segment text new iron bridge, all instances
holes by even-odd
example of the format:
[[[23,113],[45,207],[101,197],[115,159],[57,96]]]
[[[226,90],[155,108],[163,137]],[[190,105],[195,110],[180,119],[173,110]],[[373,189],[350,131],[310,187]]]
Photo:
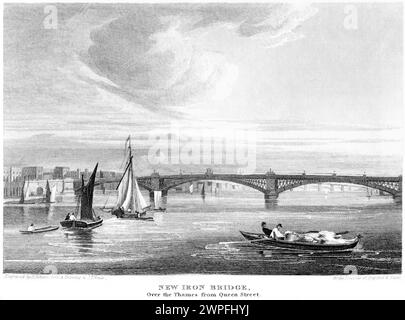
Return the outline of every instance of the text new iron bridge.
[[[206,173],[200,174],[159,175],[159,173],[155,172],[149,176],[143,176],[137,178],[139,185],[150,192],[152,198],[154,191],[161,191],[163,196],[167,196],[168,191],[183,184],[199,181],[219,181],[230,182],[250,187],[263,193],[266,201],[271,201],[277,199],[279,194],[285,191],[293,189],[297,187],[309,184],[328,183],[347,183],[354,184],[376,189],[392,195],[396,202],[402,202],[402,176],[391,177],[359,175],[338,175],[334,173],[330,175],[325,175],[297,174],[293,175],[285,174],[277,174],[271,170],[264,174],[216,174],[211,169],[207,169]],[[117,182],[117,180],[109,180],[99,179],[98,184]]]

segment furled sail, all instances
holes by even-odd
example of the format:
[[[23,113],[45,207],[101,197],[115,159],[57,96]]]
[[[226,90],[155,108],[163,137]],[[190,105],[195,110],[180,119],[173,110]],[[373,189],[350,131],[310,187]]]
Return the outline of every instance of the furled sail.
[[[98,164],[99,163],[97,163],[89,180],[86,186],[84,183],[83,176],[82,179],[81,197],[80,218],[82,220],[89,220],[94,221],[96,220],[94,215],[92,206],[93,202],[93,198],[94,186],[96,175]]]

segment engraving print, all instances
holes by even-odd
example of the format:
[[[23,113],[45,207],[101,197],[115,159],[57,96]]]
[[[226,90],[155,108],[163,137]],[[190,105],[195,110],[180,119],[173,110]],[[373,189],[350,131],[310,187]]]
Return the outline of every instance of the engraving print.
[[[401,3],[319,3],[311,4],[277,3],[202,3],[47,3],[5,4],[3,14],[4,91],[3,106],[3,273],[17,274],[157,275],[190,274],[266,275],[341,275],[402,274],[402,221],[403,11]]]

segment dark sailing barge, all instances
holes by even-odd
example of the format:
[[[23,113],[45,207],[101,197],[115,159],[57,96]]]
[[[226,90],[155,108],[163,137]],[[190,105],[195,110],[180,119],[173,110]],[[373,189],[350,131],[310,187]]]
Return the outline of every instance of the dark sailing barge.
[[[82,185],[80,189],[80,195],[78,199],[78,205],[75,213],[72,213],[73,217],[67,217],[66,220],[60,222],[62,227],[68,229],[77,229],[81,230],[92,229],[96,228],[102,225],[103,221],[100,217],[95,214],[93,207],[93,196],[95,180],[98,164],[96,164],[92,174],[86,186],[84,183],[83,175],[82,178]]]

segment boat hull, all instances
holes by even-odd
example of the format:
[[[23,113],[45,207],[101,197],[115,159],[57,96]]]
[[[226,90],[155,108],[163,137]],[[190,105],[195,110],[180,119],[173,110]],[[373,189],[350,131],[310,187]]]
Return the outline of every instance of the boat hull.
[[[140,216],[133,214],[123,214],[119,217],[116,217],[120,219],[133,220],[137,220],[152,221],[154,220],[153,217],[146,217]]]
[[[147,217],[142,215],[131,213],[125,213],[120,209],[115,209],[117,210],[112,210],[111,214],[116,216],[118,219],[137,220],[153,221],[154,220],[153,217]]]
[[[250,241],[254,241],[255,244],[286,249],[297,250],[320,251],[344,251],[354,249],[357,245],[359,241],[359,237],[349,240],[342,244],[319,244],[306,242],[302,242],[281,240],[276,240],[268,238],[262,234],[252,233],[241,231],[240,232],[244,238]]]
[[[32,234],[48,232],[57,230],[58,228],[59,230],[59,226],[46,226],[48,227],[38,228],[32,231],[24,230],[20,230],[20,233],[25,234]]]
[[[69,220],[61,221],[60,223],[63,228],[68,229],[93,229],[101,226],[103,222],[103,219],[101,219],[94,221],[74,220]]]

